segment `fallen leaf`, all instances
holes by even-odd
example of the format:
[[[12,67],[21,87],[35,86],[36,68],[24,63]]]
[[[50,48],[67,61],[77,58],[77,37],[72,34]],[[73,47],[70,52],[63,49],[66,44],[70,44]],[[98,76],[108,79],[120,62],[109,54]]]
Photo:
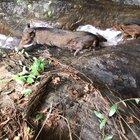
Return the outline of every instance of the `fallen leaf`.
[[[60,77],[55,77],[52,81],[52,82],[54,85],[58,85],[61,80]]]

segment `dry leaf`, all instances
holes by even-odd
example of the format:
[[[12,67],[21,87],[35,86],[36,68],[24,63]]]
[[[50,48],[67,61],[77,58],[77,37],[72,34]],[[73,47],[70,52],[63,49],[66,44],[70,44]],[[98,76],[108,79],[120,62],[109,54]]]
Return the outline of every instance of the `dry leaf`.
[[[61,80],[60,77],[55,77],[52,81],[52,82],[54,85],[58,85]]]
[[[127,120],[129,124],[134,124],[134,120],[132,116],[128,117],[127,116]]]

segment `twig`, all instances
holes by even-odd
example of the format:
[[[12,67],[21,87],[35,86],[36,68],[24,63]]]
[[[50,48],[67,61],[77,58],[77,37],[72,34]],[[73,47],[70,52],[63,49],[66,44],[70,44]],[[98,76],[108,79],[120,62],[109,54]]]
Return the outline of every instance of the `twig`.
[[[138,135],[134,132],[130,126],[124,119],[122,116],[120,116],[121,118],[131,131],[134,135],[137,140],[139,140],[139,139]]]
[[[11,120],[8,116],[8,119],[0,124],[0,127],[3,127]]]
[[[50,109],[45,120],[43,124],[36,137],[35,140],[37,140],[37,139],[45,125],[51,114],[53,107],[52,109],[52,104],[51,102]]]
[[[71,129],[68,121],[67,118],[63,117],[65,116],[59,115],[58,116],[64,119],[67,123],[69,131],[69,134],[70,140],[73,140],[72,137]]]
[[[119,119],[118,123],[119,122],[123,135],[124,134],[126,134],[125,130],[121,121],[120,117],[118,117]]]

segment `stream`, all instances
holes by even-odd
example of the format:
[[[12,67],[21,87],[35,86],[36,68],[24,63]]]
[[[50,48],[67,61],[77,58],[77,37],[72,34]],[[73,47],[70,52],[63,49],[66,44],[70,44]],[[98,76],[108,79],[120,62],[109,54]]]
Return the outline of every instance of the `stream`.
[[[17,47],[21,39],[22,33],[25,28],[27,23],[30,23],[31,27],[38,27],[61,28],[65,30],[82,31],[90,32],[90,33],[102,35],[108,41],[101,44],[102,48],[98,50],[83,50],[75,57],[71,51],[54,47],[47,46],[44,50],[39,51],[36,49],[29,54],[33,55],[37,53],[41,56],[47,56],[46,52],[49,52],[53,58],[57,59],[63,64],[77,70],[83,74],[93,82],[93,85],[99,89],[101,93],[108,94],[110,90],[116,94],[115,98],[127,99],[128,98],[140,98],[140,38],[134,39],[131,38],[125,39],[122,31],[114,28],[115,25],[126,24],[135,24],[140,25],[140,0],[24,0],[14,0],[10,1],[0,1],[0,49],[5,49],[11,52]],[[77,126],[73,129],[80,132],[74,132],[84,140],[91,140],[101,138],[101,134],[97,134],[94,129],[99,125],[89,125],[99,121],[97,121],[96,117],[93,119],[90,115],[93,116],[92,111],[87,118],[86,114],[87,108],[85,108],[86,102],[81,100],[81,96],[78,101],[74,99],[74,103],[71,109],[71,104],[69,101],[73,102],[71,97],[67,102],[67,91],[69,91],[69,85],[73,88],[81,88],[84,82],[78,83],[75,79],[70,81],[67,77],[62,77],[64,85],[56,90],[57,86],[52,88],[50,94],[45,101],[47,106],[51,100],[51,93],[57,100],[62,99],[58,95],[65,97],[63,105],[68,104],[65,109],[70,109],[66,115],[69,116],[73,107],[73,114],[78,111],[75,108],[80,108],[85,120],[82,120],[81,114],[79,112],[77,119],[80,126],[83,122],[83,130]],[[99,104],[94,97],[94,93],[96,97],[96,91],[92,90],[93,94],[87,94],[91,100],[89,107],[92,107],[92,98],[96,105]],[[111,131],[112,135],[116,134],[115,130],[110,124],[108,131]],[[128,138],[134,140],[136,137],[131,136],[131,132],[127,134]],[[133,130],[139,131],[139,123],[137,128],[136,126]],[[53,134],[50,136],[50,140],[53,140]],[[46,130],[52,133],[53,130]],[[3,68],[0,72],[3,74]],[[71,116],[76,120],[74,115]],[[57,135],[56,133],[55,139],[57,139]],[[74,136],[76,140],[78,136]],[[14,61],[19,61],[18,58]],[[64,125],[62,130],[65,130]],[[78,85],[75,85],[76,81]],[[62,122],[66,124],[66,121]],[[96,136],[94,138],[94,132]],[[100,100],[101,102],[105,100]],[[139,133],[137,133],[138,137]]]

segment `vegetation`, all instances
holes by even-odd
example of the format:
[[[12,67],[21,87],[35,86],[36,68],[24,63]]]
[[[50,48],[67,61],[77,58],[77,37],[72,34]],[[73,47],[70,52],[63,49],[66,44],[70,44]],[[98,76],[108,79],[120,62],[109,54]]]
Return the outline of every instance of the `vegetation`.
[[[125,102],[130,101],[135,101],[138,105],[140,102],[140,98],[131,98],[129,99],[122,100],[118,102],[117,102],[110,107],[110,110],[107,117],[102,113],[97,111],[94,111],[94,113],[97,117],[99,120],[100,124],[99,128],[100,126],[100,130],[101,130],[106,126],[108,119],[114,115],[117,111],[118,109],[118,105],[121,103],[125,104],[126,106]],[[112,140],[113,139],[113,135],[109,135],[107,136],[106,136],[102,139],[107,140]]]
[[[40,58],[27,57],[27,53],[25,57],[21,55],[16,57],[15,52],[5,53],[5,54],[0,50],[0,72],[2,76],[0,78],[0,124],[1,130],[0,135],[0,139],[18,140],[23,139],[28,140],[33,139],[37,140],[45,131],[46,139],[50,139],[53,137],[60,138],[68,140],[77,139],[92,139],[95,135],[96,139],[100,136],[101,140],[126,139],[124,140],[131,138],[139,140],[139,132],[138,134],[140,120],[139,117],[139,112],[140,98],[134,98],[136,96],[131,94],[133,98],[124,95],[119,96],[110,89],[108,90],[105,83],[114,88],[127,85],[127,75],[122,75],[127,73],[127,63],[125,63],[125,68],[120,69],[124,63],[126,54],[129,49],[129,56],[131,56],[131,48],[130,48],[126,49],[127,46],[121,47],[124,53],[117,55],[116,56],[115,47],[111,50],[110,49],[102,48],[103,51],[87,52],[79,54],[79,56],[75,57],[65,50],[57,49],[57,55],[49,47],[51,55],[49,59],[53,61],[54,66],[50,68],[48,73],[47,67],[52,62],[42,58],[47,58],[46,51],[42,50],[31,52],[31,57],[35,55]],[[51,25],[55,25],[56,21],[62,22],[62,28],[66,28],[74,30],[80,25],[88,23],[98,25],[102,27],[102,23],[106,27],[113,25],[114,21],[119,21],[119,17],[126,19],[134,15],[137,17],[136,14],[126,14],[122,11],[128,11],[124,8],[121,12],[115,9],[121,9],[120,5],[112,6],[104,1],[96,2],[100,4],[96,8],[96,3],[83,0],[83,4],[78,1],[73,1],[75,4],[66,1],[61,4],[56,1],[49,1],[41,5],[40,2],[32,0],[16,0],[15,2],[16,10],[12,7],[13,3],[5,5],[8,11],[1,14],[8,23],[14,23],[14,31],[19,26],[19,30],[23,27],[25,22],[27,22],[34,17],[33,19],[41,19],[50,23],[49,20],[53,21]],[[98,84],[98,77],[100,80],[100,72],[102,73],[101,78],[105,73],[105,78],[101,84]],[[111,77],[107,77],[106,72],[111,73],[115,77],[114,81],[109,82]],[[96,65],[99,76],[92,72],[94,69],[94,64]],[[130,13],[136,13],[138,8],[136,8],[136,12],[129,7],[128,10]],[[10,14],[11,18],[7,18],[7,15],[10,10],[10,4],[12,10]],[[135,62],[135,57],[130,57],[130,61]],[[32,63],[28,66],[23,66],[24,59],[26,64]],[[13,71],[18,73],[11,78]],[[118,47],[117,49],[117,53],[121,53]],[[109,19],[108,21],[103,19],[105,12],[105,19]],[[23,23],[20,28],[21,21],[23,21]],[[117,66],[116,64],[121,62],[121,64]],[[138,76],[138,71],[134,71]],[[107,12],[109,11],[114,11],[113,13]],[[67,52],[63,56],[63,52]],[[107,71],[103,71],[105,67]],[[130,74],[133,74],[130,69]],[[14,15],[12,11],[17,14]],[[17,21],[19,22],[15,27]],[[137,63],[136,64],[136,68],[138,68]],[[18,74],[20,68],[21,72]],[[108,95],[105,94],[107,90]],[[112,86],[111,83],[115,84]],[[137,83],[137,78],[135,79]],[[87,15],[88,12],[89,18]]]
[[[27,72],[26,67],[23,67],[23,71],[20,73],[14,76],[14,81],[15,79],[18,83],[22,84],[26,83],[31,84],[35,82],[35,81],[39,79],[41,72],[43,72],[45,68],[45,63],[44,59],[40,59],[34,58],[34,61],[32,65],[28,68],[30,70],[28,71]]]

